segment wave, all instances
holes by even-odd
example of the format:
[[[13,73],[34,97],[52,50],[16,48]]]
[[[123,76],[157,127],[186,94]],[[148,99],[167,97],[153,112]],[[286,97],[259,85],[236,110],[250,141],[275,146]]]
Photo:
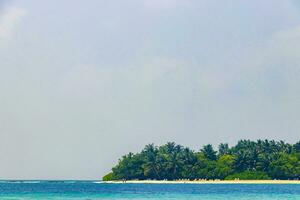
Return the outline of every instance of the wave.
[[[105,182],[101,181],[96,181],[92,183],[99,184],[103,184]]]
[[[21,183],[41,183],[41,181],[24,181]]]

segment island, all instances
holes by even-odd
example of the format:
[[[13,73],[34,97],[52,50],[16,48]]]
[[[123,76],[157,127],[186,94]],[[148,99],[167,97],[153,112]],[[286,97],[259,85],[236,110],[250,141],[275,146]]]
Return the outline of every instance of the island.
[[[205,145],[198,151],[194,151],[187,147],[170,142],[161,146],[156,146],[153,144],[146,145],[142,151],[137,153],[129,153],[123,156],[112,169],[112,171],[103,177],[103,181],[114,183],[126,182],[133,183],[175,183],[195,183],[233,183],[237,181],[240,183],[259,183],[258,180],[262,183],[292,183],[299,183],[300,175],[300,141],[294,144],[290,144],[283,141],[265,140],[259,140],[255,141],[247,140],[241,140],[234,146],[230,146],[226,143],[221,143],[216,151],[211,144]]]

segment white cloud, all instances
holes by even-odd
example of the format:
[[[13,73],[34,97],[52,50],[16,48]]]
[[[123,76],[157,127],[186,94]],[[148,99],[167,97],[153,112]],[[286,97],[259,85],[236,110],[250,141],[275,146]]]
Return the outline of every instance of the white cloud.
[[[26,11],[20,8],[13,7],[9,7],[5,9],[0,14],[0,39],[5,39],[11,37],[11,36],[15,29],[22,16],[26,15]]]
[[[274,38],[298,38],[300,35],[300,26],[296,26],[298,27],[294,27],[290,29],[277,32],[274,36]]]
[[[294,66],[298,66],[299,64],[299,55],[300,51],[299,47],[300,43],[300,26],[299,26],[285,30],[277,32],[272,38],[269,44],[272,53],[276,55],[273,57],[284,59]]]

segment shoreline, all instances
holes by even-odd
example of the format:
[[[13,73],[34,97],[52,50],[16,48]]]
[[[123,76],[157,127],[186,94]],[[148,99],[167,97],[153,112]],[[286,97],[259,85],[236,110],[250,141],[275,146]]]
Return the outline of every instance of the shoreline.
[[[103,181],[103,183],[114,184],[300,184],[300,180],[197,180],[193,181],[185,180],[176,180],[172,181],[162,180],[129,180],[125,182],[123,181]]]

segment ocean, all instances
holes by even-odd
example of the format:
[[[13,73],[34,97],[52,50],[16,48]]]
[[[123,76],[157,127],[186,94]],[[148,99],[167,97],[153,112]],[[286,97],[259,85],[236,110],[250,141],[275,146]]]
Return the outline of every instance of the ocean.
[[[11,200],[30,200],[34,199],[53,200],[95,200],[99,199],[110,200],[127,200],[131,199],[140,200],[217,200],[288,200],[300,199],[300,185],[250,184],[251,185],[243,184],[110,184],[94,181],[0,181],[0,199]]]

